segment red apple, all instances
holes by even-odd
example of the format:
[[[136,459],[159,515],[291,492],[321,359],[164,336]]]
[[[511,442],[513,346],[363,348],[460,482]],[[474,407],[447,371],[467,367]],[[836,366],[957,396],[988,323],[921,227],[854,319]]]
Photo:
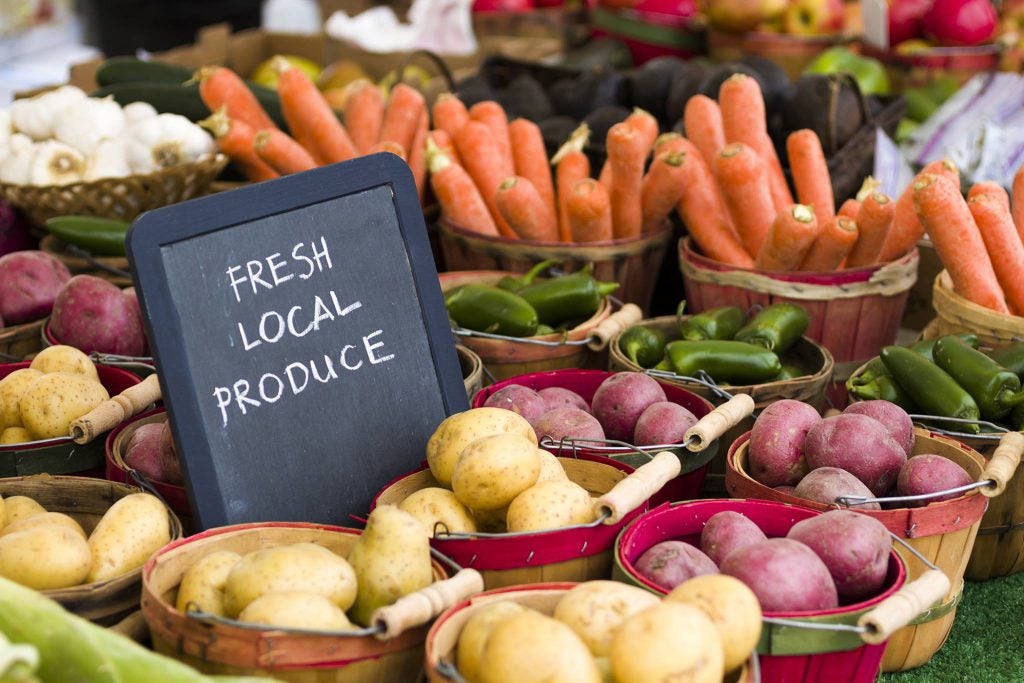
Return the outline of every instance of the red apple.
[[[981,44],[989,41],[993,36],[997,22],[997,15],[994,7],[989,0],[934,0],[931,9],[924,15],[922,24],[925,34],[942,45],[953,45],[968,46]]]
[[[922,19],[932,5],[932,0],[892,0],[888,10],[888,38],[890,47],[904,41],[922,37]]]
[[[834,33],[842,30],[844,19],[844,9],[842,0],[791,0],[782,15],[781,27],[783,32],[794,35],[817,35]]]
[[[712,27],[728,32],[743,32],[752,31],[765,21],[769,21],[777,17],[785,10],[786,0],[706,0],[705,12]]]

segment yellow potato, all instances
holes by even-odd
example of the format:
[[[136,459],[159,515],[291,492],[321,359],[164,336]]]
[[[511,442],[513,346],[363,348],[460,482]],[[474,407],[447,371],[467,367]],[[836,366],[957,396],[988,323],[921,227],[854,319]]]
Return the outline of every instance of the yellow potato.
[[[507,531],[507,516],[508,508],[504,507],[497,510],[484,511],[478,510],[471,511],[478,531],[489,533],[503,533]]]
[[[676,602],[662,602],[657,605],[632,615],[614,633],[609,654],[614,678],[617,683],[673,683],[684,680],[688,683],[721,683],[724,672],[721,641],[715,626],[709,617],[697,607]]]
[[[429,467],[435,479],[444,487],[450,487],[455,466],[464,448],[475,440],[496,434],[513,433],[530,440],[536,448],[537,439],[532,427],[526,419],[514,412],[499,408],[484,407],[470,410],[450,416],[441,423],[430,438],[426,448],[426,455]]]
[[[84,353],[75,347],[64,345],[56,345],[44,349],[37,354],[30,364],[30,368],[46,374],[57,372],[80,375],[97,382],[99,381],[97,370],[92,360]]]
[[[508,506],[516,496],[535,484],[540,471],[540,460],[535,443],[519,434],[498,434],[476,440],[465,447],[456,464],[452,477],[452,489],[456,497],[469,508],[482,511],[495,510]]]
[[[741,666],[750,656],[760,639],[762,624],[762,612],[756,595],[740,580],[724,574],[710,574],[692,578],[679,585],[666,597],[667,601],[680,602],[692,605],[704,611],[716,626],[722,642],[725,672],[731,671]]]
[[[192,609],[219,616],[225,616],[223,589],[230,571],[241,558],[240,554],[230,551],[218,551],[202,557],[185,571],[178,589],[176,608],[183,612]]]
[[[577,483],[566,481],[549,481],[536,484],[518,495],[509,506],[507,518],[508,531],[515,532],[552,529],[593,522],[595,518],[593,503],[589,493]]]
[[[601,675],[588,648],[569,627],[551,618],[534,611],[529,610],[504,620],[495,627],[486,642],[479,666],[480,683],[601,683]]]
[[[320,594],[296,591],[265,594],[249,604],[238,617],[239,621],[283,628],[293,628],[313,630],[338,631],[349,630],[353,628],[345,614],[335,603]]]
[[[21,395],[20,404],[21,422],[35,439],[43,439],[69,436],[69,423],[87,413],[101,403],[109,398],[109,393],[99,382],[91,380],[81,375],[56,372],[38,377]]]
[[[511,617],[523,612],[527,609],[518,603],[509,601],[501,601],[486,605],[476,610],[465,623],[459,635],[456,654],[456,665],[460,675],[470,683],[476,683],[480,680],[479,663],[487,641],[496,626]]]
[[[53,524],[25,530],[0,537],[0,576],[36,590],[58,589],[82,584],[87,577],[90,566],[90,549],[85,540],[75,532],[63,526]]]
[[[20,411],[20,398],[25,391],[37,378],[42,377],[43,373],[30,368],[25,368],[14,371],[0,381],[0,407],[2,407],[2,418],[0,422],[5,428],[18,427],[22,426]]]
[[[45,514],[47,511],[38,503],[34,500],[25,496],[12,496],[5,499],[6,519],[6,525],[9,526],[20,520],[36,515]]]
[[[541,464],[540,473],[536,483],[547,481],[568,480],[568,476],[558,458],[549,452],[543,449],[538,449],[538,454]]]
[[[595,657],[594,661],[598,668],[601,678],[602,683],[615,683],[612,672],[610,660],[608,657]]]
[[[9,445],[30,442],[34,440],[31,434],[23,427],[9,427],[0,432],[0,445]]]
[[[554,618],[570,627],[584,642],[595,657],[608,657],[612,638],[615,631],[629,616],[660,603],[660,598],[643,589],[614,581],[596,580],[582,583],[567,592],[555,607]]]
[[[71,530],[85,540],[87,536],[79,523],[68,515],[56,512],[45,512],[20,519],[6,526],[0,532],[0,537],[13,533],[46,525],[56,525],[63,526]]]
[[[87,582],[102,581],[126,574],[142,566],[152,554],[170,542],[170,527],[167,509],[161,501],[151,494],[139,493],[129,495],[115,502],[102,517],[88,540],[92,555],[92,563]]]
[[[432,536],[438,533],[473,532],[477,530],[471,511],[460,502],[450,490],[436,487],[430,487],[415,492],[400,503],[397,507],[417,518]]]
[[[251,602],[268,593],[298,591],[314,593],[325,596],[343,610],[347,610],[355,600],[356,590],[356,575],[351,565],[343,558],[322,546],[311,543],[299,543],[263,549],[246,555],[231,569],[224,586],[224,608],[228,616],[237,617]]]

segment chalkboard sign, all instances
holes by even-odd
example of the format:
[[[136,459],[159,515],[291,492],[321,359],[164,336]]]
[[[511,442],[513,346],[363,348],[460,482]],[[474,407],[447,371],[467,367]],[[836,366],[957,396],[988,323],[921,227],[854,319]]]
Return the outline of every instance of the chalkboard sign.
[[[464,386],[412,177],[405,163],[392,154],[379,154],[163,208],[140,216],[128,234],[127,249],[196,517],[201,528],[253,521],[303,521],[344,524],[350,514],[365,515],[376,491],[423,460],[427,438],[444,416],[467,408]]]

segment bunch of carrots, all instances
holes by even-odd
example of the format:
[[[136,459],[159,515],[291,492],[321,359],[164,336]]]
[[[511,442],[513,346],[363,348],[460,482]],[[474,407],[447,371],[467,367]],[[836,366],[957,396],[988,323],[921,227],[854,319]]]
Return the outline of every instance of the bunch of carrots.
[[[200,123],[213,134],[221,151],[228,155],[250,181],[262,181],[381,151],[392,152],[406,160],[412,170],[421,198],[426,177],[425,140],[428,129],[428,113],[423,96],[415,89],[401,82],[394,87],[386,101],[381,90],[367,80],[355,81],[346,88],[343,104],[343,124],[312,80],[303,72],[282,60],[276,65],[280,73],[277,89],[290,136],[275,125],[238,75],[224,66],[201,69],[198,75],[200,96],[214,115]]]

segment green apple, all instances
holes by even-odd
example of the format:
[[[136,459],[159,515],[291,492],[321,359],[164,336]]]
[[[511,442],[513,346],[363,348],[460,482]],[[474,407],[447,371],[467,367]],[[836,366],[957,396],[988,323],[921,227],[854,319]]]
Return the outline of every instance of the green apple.
[[[858,55],[843,47],[833,47],[824,51],[806,68],[804,73],[828,74],[845,72],[850,73],[857,82],[860,89],[866,95],[885,95],[890,93],[891,85],[888,75],[883,65],[878,60]]]
[[[705,13],[711,26],[723,31],[740,33],[754,30],[762,23],[779,17],[787,6],[787,0],[706,0]]]

